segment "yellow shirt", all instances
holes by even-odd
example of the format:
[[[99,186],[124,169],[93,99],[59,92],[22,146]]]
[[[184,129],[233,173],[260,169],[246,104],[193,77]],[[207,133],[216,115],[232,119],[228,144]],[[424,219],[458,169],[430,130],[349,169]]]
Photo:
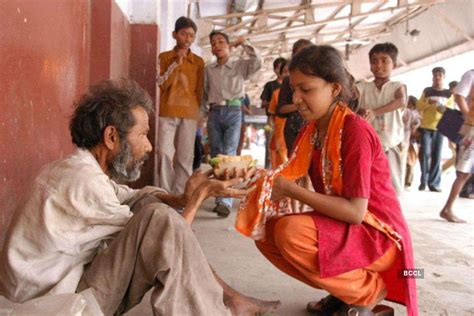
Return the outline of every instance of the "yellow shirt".
[[[175,50],[170,51],[164,52],[159,55],[160,73],[158,80],[158,84],[160,88],[160,96],[159,115],[162,117],[177,117],[197,120],[199,117],[199,110],[202,97],[204,82],[204,60],[190,51],[180,65],[178,62],[178,57]]]
[[[454,101],[453,97],[450,91],[446,89],[440,90],[436,90],[430,87],[424,90],[421,97],[418,101],[416,106],[421,116],[421,123],[420,128],[432,130],[437,130],[437,125],[439,121],[443,115],[443,112],[439,110],[438,103],[448,108],[454,108]],[[430,104],[429,101],[431,99],[438,101],[436,104]]]

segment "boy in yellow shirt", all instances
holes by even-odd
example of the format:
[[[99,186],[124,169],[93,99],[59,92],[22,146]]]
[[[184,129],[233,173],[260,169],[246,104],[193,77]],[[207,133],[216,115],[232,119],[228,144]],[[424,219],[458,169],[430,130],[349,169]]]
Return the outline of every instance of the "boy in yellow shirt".
[[[159,186],[172,194],[180,194],[184,191],[185,183],[192,173],[192,168],[194,156],[194,144],[204,83],[204,62],[202,58],[191,52],[190,48],[196,37],[197,26],[190,18],[180,17],[176,22],[173,37],[176,41],[176,46],[171,50],[159,54],[160,76],[157,81],[160,88],[160,103],[157,152],[158,158]]]

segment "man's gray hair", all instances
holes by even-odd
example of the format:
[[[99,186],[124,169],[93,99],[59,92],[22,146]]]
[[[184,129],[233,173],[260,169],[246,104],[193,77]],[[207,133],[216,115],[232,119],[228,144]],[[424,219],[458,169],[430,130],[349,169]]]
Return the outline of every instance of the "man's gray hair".
[[[134,126],[136,122],[131,110],[138,106],[144,108],[149,115],[154,112],[153,103],[148,93],[133,80],[122,79],[117,81],[110,80],[106,80],[90,88],[89,92],[83,95],[77,104],[69,125],[72,141],[76,145],[81,148],[90,149],[101,143],[103,139],[103,132],[107,126],[114,126],[118,131],[120,138],[124,139],[130,129]]]

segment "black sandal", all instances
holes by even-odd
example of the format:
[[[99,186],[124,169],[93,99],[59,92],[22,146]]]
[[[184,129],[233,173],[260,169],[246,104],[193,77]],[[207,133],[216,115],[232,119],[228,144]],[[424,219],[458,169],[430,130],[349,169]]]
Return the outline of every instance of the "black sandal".
[[[334,296],[329,295],[316,302],[309,302],[307,305],[307,311],[313,315],[322,316],[332,316],[334,312],[338,311],[342,306],[346,305],[345,303]]]

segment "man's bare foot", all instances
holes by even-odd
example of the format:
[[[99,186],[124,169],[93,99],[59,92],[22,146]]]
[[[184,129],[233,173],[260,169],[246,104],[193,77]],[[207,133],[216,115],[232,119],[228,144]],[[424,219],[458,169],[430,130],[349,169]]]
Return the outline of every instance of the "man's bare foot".
[[[461,219],[454,215],[451,211],[443,210],[439,213],[440,217],[448,221],[448,222],[457,223],[466,223],[466,221],[462,219]]]
[[[251,297],[240,295],[234,295],[227,298],[224,303],[231,309],[232,315],[237,316],[252,316],[263,315],[264,313],[271,312],[277,309],[280,305],[280,301],[267,301],[261,300]]]

